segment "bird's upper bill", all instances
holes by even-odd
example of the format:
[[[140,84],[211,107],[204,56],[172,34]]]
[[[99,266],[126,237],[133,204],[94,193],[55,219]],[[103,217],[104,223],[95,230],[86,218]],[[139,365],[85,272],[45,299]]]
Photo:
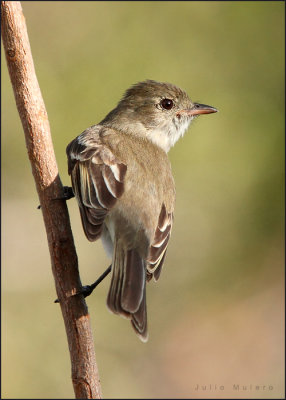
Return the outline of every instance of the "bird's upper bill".
[[[197,116],[197,115],[214,113],[218,111],[217,109],[211,106],[203,104],[195,103],[191,109],[186,109],[181,111],[181,113],[192,116]]]

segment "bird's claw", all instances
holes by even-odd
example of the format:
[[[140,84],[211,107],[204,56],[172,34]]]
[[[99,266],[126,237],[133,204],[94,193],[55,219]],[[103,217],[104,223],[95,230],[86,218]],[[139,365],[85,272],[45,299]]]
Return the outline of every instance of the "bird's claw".
[[[60,197],[58,197],[51,200],[68,200],[74,197],[75,197],[72,187],[66,186],[64,186],[63,189],[63,195]],[[41,205],[40,205],[36,208],[39,209],[41,208]]]
[[[71,198],[75,197],[72,187],[66,186],[64,186],[63,189],[64,193],[62,199],[67,200],[71,199]]]
[[[112,265],[110,265],[104,272],[93,284],[89,285],[82,286],[81,290],[72,296],[81,294],[85,297],[84,298],[88,297],[99,284],[111,271],[112,267]],[[59,300],[57,299],[53,302],[55,303],[59,303]]]
[[[90,285],[84,285],[86,286],[82,286],[82,289],[76,293],[71,296],[74,296],[79,295],[83,295],[84,297],[85,298],[90,295],[93,291],[94,288]],[[60,302],[59,299],[57,299],[53,302],[55,303],[59,303]]]
[[[81,291],[78,293],[76,294],[82,294],[84,297],[85,298],[89,296],[93,291],[94,288],[90,285],[87,285],[83,286]]]

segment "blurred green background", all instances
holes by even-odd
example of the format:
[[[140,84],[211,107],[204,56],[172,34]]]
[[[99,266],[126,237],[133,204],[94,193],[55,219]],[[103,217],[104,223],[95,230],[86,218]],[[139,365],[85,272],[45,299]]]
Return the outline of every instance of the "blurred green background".
[[[105,280],[88,301],[103,392],[105,398],[279,398],[284,396],[284,85],[284,1],[259,2],[32,2],[26,1],[22,3],[37,74],[48,112],[60,174],[64,184],[69,185],[65,151],[66,145],[87,127],[100,121],[116,104],[125,90],[133,83],[147,79],[171,82],[185,89],[193,100],[212,105],[219,109],[220,113],[198,118],[186,134],[170,152],[177,193],[175,223],[163,272],[159,282],[147,285],[150,342],[142,344],[133,332],[129,322],[108,312],[105,304],[110,278]],[[73,398],[68,348],[60,308],[52,302],[56,297],[41,212],[37,210],[38,200],[26,151],[23,132],[17,112],[2,47],[2,372],[2,398]],[[75,199],[68,204],[79,259],[82,283],[90,283],[109,265],[100,242],[89,243],[84,236]],[[196,390],[197,385],[207,386],[206,390]]]

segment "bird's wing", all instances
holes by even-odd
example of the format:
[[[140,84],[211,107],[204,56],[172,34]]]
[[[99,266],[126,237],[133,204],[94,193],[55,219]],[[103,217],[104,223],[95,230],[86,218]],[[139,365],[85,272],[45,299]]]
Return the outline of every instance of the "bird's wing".
[[[80,139],[78,138],[71,142],[67,148],[67,152],[69,165],[69,173],[71,176],[73,190],[78,202],[80,210],[83,227],[88,240],[94,241],[100,237],[104,220],[108,212],[115,204],[118,198],[122,196],[124,189],[124,178],[127,170],[127,166],[115,157],[111,150],[106,145],[95,139],[84,140],[84,137]]]
[[[166,209],[164,202],[159,216],[158,223],[153,241],[150,246],[147,261],[147,279],[150,280],[153,276],[155,281],[158,280],[161,272],[170,236],[173,222],[173,212],[168,213]]]

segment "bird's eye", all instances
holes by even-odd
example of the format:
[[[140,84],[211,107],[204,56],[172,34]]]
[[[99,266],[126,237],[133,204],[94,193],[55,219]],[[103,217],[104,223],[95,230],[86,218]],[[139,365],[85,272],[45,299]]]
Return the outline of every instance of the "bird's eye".
[[[162,108],[166,109],[167,110],[173,109],[172,108],[174,104],[172,100],[170,99],[165,98],[165,99],[162,100],[160,104],[161,104]]]

